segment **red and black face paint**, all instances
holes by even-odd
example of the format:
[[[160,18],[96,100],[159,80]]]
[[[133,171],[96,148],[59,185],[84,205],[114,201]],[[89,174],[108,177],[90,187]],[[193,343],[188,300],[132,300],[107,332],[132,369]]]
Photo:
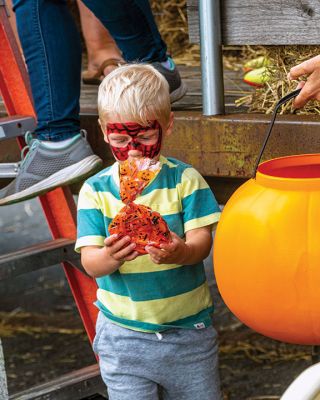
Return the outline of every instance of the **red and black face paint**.
[[[118,123],[108,123],[106,127],[106,135],[113,133],[129,135],[133,139],[124,147],[117,147],[110,145],[110,147],[116,159],[120,161],[125,161],[128,157],[128,152],[131,150],[137,150],[141,152],[143,157],[149,158],[153,158],[159,154],[161,148],[162,136],[162,130],[159,121],[155,120],[150,123],[149,127],[143,126],[134,122]],[[147,145],[140,143],[138,138],[138,134],[144,133],[151,130],[158,130],[159,132],[158,139],[156,143],[152,145]]]

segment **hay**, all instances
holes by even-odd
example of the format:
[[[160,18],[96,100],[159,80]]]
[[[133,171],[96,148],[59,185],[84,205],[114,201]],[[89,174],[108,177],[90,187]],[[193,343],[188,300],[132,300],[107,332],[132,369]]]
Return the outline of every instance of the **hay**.
[[[189,47],[188,30],[186,7],[186,0],[152,0],[150,3],[160,32],[164,41],[165,41],[168,47],[168,52],[176,58],[178,56],[185,53]]]
[[[257,57],[261,55],[267,56],[271,63],[267,68],[270,75],[270,79],[263,88],[257,89],[250,94],[240,98],[235,102],[237,106],[244,105],[248,106],[248,112],[256,113],[256,112],[269,114],[273,111],[276,104],[283,96],[296,89],[298,81],[290,81],[286,78],[290,68],[318,54],[320,50],[320,46],[295,46],[275,46],[243,47],[242,59],[249,60]],[[319,102],[314,101],[310,101],[303,109],[293,110],[290,102],[283,105],[279,113],[284,114],[292,113],[293,111],[297,114],[320,114],[320,109]],[[307,78],[302,76],[301,81]]]
[[[63,326],[57,326],[56,318],[55,314],[50,315],[45,315],[33,313],[17,312],[5,313],[7,312],[0,312],[0,337],[8,337],[15,336],[19,334],[26,334],[31,336],[46,335],[50,334],[77,335],[85,336],[84,328],[66,328]]]

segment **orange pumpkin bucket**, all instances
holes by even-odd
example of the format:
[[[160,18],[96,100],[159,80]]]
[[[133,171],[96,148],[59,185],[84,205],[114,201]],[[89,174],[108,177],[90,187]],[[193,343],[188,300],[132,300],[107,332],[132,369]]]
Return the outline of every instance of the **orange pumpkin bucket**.
[[[281,100],[277,105],[265,140],[256,165],[255,176],[240,187],[232,196],[224,208],[217,230],[214,246],[214,265],[217,284],[223,299],[232,312],[244,323],[261,334],[282,341],[299,344],[320,345],[320,154],[298,155],[273,159],[259,164],[264,149],[270,135],[279,106],[299,93],[298,89]]]

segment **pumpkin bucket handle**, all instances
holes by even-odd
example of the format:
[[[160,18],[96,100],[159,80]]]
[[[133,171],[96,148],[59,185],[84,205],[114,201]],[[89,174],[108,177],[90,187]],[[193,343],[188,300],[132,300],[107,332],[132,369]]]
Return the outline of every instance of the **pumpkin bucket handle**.
[[[296,90],[288,94],[279,100],[275,107],[274,111],[273,112],[271,121],[269,125],[267,133],[261,149],[256,163],[255,166],[253,178],[257,177],[256,176],[257,170],[259,165],[264,151],[270,136],[277,114],[278,109],[285,103],[295,97],[300,93],[301,89],[296,89]]]

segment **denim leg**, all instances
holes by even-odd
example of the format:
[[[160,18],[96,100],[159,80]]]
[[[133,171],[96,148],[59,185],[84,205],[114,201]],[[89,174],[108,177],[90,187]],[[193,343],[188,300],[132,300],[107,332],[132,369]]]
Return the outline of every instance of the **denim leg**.
[[[161,37],[154,19],[150,5],[148,0],[82,0],[102,22],[115,40],[118,46],[121,50],[126,61],[139,61],[146,62],[165,61],[167,58],[166,54],[167,48]]]
[[[81,70],[81,50],[80,37],[73,19],[68,10],[66,1],[60,0],[13,0],[17,21],[18,31],[30,77],[32,91],[38,122],[36,132],[39,139],[58,141],[71,137],[78,133],[80,128],[79,113],[80,84]]]

